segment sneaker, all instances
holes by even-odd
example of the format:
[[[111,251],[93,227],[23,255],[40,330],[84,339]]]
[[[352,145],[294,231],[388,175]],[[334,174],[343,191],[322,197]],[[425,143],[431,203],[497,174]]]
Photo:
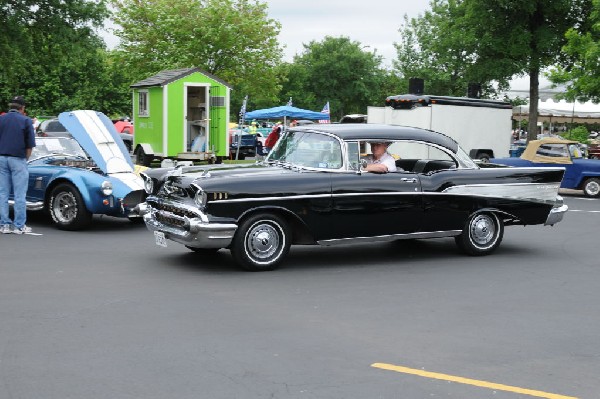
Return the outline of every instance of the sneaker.
[[[7,225],[2,225],[0,228],[0,233],[4,234],[8,234],[12,233],[10,226],[11,225],[5,224]]]
[[[31,233],[33,229],[25,225],[20,228],[16,228],[16,226],[13,231],[14,234],[24,234]]]

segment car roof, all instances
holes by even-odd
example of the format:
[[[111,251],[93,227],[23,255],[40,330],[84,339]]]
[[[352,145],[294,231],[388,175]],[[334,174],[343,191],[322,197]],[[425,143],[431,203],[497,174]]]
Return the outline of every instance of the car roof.
[[[289,128],[288,131],[317,131],[336,135],[345,141],[365,140],[370,141],[383,140],[381,141],[408,140],[423,141],[442,146],[456,152],[458,148],[457,142],[448,136],[441,133],[419,128],[403,126],[380,124],[368,124],[318,124]]]

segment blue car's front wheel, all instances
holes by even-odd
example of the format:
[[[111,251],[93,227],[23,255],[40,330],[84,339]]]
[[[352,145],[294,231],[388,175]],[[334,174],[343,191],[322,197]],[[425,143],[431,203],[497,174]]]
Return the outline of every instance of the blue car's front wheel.
[[[589,197],[595,198],[596,197],[600,197],[600,179],[596,178],[589,178],[585,180],[583,187],[584,194]]]
[[[66,230],[78,230],[88,225],[92,219],[92,215],[87,209],[81,195],[76,187],[68,183],[61,183],[55,187],[52,191],[48,206],[50,215],[59,229]]]

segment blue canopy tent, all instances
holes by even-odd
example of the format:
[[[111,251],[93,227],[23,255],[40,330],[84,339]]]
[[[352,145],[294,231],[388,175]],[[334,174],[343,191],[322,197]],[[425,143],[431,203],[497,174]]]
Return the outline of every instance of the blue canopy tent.
[[[246,120],[257,119],[271,119],[284,118],[284,120],[288,117],[296,119],[328,120],[330,118],[329,114],[307,110],[287,105],[285,106],[281,106],[248,112],[244,115]]]

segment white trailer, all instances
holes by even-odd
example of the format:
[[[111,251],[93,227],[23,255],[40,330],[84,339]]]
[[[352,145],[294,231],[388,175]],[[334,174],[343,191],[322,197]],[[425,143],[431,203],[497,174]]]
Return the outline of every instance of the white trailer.
[[[367,122],[418,127],[443,133],[455,139],[462,148],[466,150],[473,159],[479,159],[485,162],[494,157],[508,157],[511,142],[512,104],[500,101],[457,97],[419,95],[405,94],[386,98],[386,107],[367,107]]]

